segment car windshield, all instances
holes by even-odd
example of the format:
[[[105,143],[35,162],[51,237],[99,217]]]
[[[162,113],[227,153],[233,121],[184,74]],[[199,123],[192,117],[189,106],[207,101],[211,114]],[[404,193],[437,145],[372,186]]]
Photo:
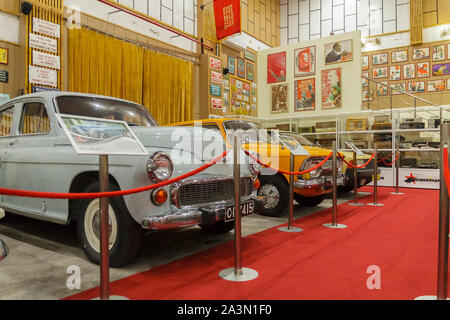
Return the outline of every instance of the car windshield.
[[[149,127],[158,126],[157,122],[152,117],[150,113],[143,106],[129,102],[112,99],[94,97],[76,96],[61,96],[56,98],[57,105],[61,114],[66,114],[89,117],[114,120],[124,121],[131,126],[140,126]]]
[[[228,141],[232,141],[233,134],[235,130],[242,130],[240,137],[243,142],[268,142],[269,140],[266,131],[258,124],[251,122],[239,120],[232,120],[224,122],[224,127],[228,137]]]
[[[315,146],[314,143],[313,143],[306,138],[299,134],[290,132],[279,132],[278,134],[281,140],[283,140],[285,143],[292,144],[292,139],[295,139],[300,145]]]

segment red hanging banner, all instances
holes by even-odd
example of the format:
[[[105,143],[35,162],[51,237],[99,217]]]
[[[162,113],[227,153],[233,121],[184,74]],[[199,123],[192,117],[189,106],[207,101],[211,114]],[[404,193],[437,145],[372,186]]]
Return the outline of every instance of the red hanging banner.
[[[234,34],[241,32],[240,9],[240,0],[214,0],[214,9],[216,28],[217,39],[219,40]]]

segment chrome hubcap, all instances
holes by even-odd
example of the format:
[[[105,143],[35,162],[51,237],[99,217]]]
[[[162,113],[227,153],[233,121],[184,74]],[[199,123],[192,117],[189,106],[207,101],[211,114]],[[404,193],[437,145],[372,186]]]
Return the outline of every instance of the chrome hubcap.
[[[85,214],[84,225],[86,238],[89,244],[96,252],[100,252],[100,231],[101,227],[100,222],[100,201],[97,199],[91,202],[88,206]],[[108,209],[109,215],[108,220],[109,242],[109,248],[111,250],[116,241],[118,229],[117,222],[114,210],[110,204]]]
[[[264,196],[266,197],[266,201],[265,208],[268,209],[272,209],[276,207],[279,203],[280,199],[280,194],[278,190],[275,185],[271,184],[265,184],[259,189],[258,194],[260,196]]]

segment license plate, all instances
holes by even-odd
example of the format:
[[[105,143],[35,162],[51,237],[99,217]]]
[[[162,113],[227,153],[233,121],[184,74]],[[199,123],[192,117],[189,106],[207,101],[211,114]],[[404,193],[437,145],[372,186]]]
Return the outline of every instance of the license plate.
[[[254,201],[244,203],[240,204],[241,217],[253,214],[254,212]],[[233,221],[235,218],[235,207],[234,205],[232,206],[227,206],[225,209],[225,219],[224,217],[225,222]]]

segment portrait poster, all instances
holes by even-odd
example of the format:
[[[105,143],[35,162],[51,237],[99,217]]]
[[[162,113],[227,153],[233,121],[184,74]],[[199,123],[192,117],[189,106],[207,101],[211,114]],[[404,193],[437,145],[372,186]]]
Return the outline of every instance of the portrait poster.
[[[369,83],[368,77],[369,79],[369,73],[367,72],[362,72],[362,86],[364,87],[366,87],[370,84]]]
[[[278,52],[280,53],[269,54],[267,57],[267,84],[273,83],[282,82],[286,81],[286,52]]]
[[[284,84],[272,85],[271,88],[271,113],[284,113],[288,112],[288,84],[286,83]]]
[[[411,79],[415,78],[415,65],[413,64],[405,64],[403,70],[403,78],[406,79]]]
[[[386,96],[388,93],[387,81],[384,81],[380,83],[382,84],[377,84],[376,91],[376,95],[379,96]]]
[[[333,68],[335,69],[322,70],[321,78],[322,96],[321,103],[322,101],[322,109],[342,108],[342,87],[341,68]]]
[[[417,63],[417,77],[419,78],[428,77],[430,73],[430,63],[428,62],[424,62],[420,63]]]
[[[352,39],[348,39],[350,40],[346,40],[325,44],[325,64],[330,64],[344,62],[353,61],[353,43]]]
[[[254,64],[249,62],[247,62],[246,65],[246,70],[247,70],[246,74],[247,80],[252,81],[254,81]]]
[[[369,66],[369,56],[362,56],[361,59],[362,70],[367,70]]]
[[[381,54],[377,54],[373,55],[372,59],[372,63],[374,66],[377,65],[387,64],[388,62],[388,55],[387,53],[383,53]]]
[[[0,64],[3,64],[8,65],[9,61],[8,62],[9,54],[9,50],[6,48],[0,48]]]
[[[245,79],[245,60],[239,57],[237,59],[237,76]]]
[[[316,57],[315,50],[315,46],[304,48],[294,50],[295,64],[294,62],[295,68],[295,72],[294,76],[297,77],[315,74],[315,61]]]
[[[445,47],[442,43],[442,45],[437,45],[432,47],[432,61],[438,61],[445,60]]]
[[[411,93],[420,93],[425,92],[425,82],[419,81],[421,82],[410,82],[409,85],[409,90],[407,90]]]
[[[392,52],[391,58],[392,62],[392,63],[403,62],[407,61],[408,59],[408,50],[399,50],[401,51],[396,51]]]
[[[400,65],[390,66],[390,77],[389,77],[391,81],[394,81],[401,80],[401,67]]]
[[[434,64],[432,67],[432,72],[433,76],[441,76],[450,75],[450,63],[447,63],[443,64]]]
[[[387,78],[388,76],[388,74],[387,67],[382,67],[380,68],[375,68],[371,71],[373,71],[372,78],[376,79],[379,78]]]
[[[403,94],[402,92],[398,91],[397,90],[406,91],[404,90],[406,90],[405,83],[394,83],[396,84],[391,84],[391,88],[398,89],[396,90],[391,90],[393,95],[398,95]]]
[[[428,81],[427,86],[427,91],[430,92],[444,91],[445,89],[445,80],[441,79],[439,80],[434,80]]]
[[[309,79],[297,80],[293,83],[295,84],[294,93],[295,97],[294,104],[295,111],[300,111],[315,110],[315,78]]]
[[[235,58],[233,57],[228,56],[228,63],[227,63],[229,71],[230,74],[235,75]]]
[[[426,59],[430,58],[430,51],[429,47],[424,47],[426,48],[420,48],[412,49],[412,52],[413,60]]]

